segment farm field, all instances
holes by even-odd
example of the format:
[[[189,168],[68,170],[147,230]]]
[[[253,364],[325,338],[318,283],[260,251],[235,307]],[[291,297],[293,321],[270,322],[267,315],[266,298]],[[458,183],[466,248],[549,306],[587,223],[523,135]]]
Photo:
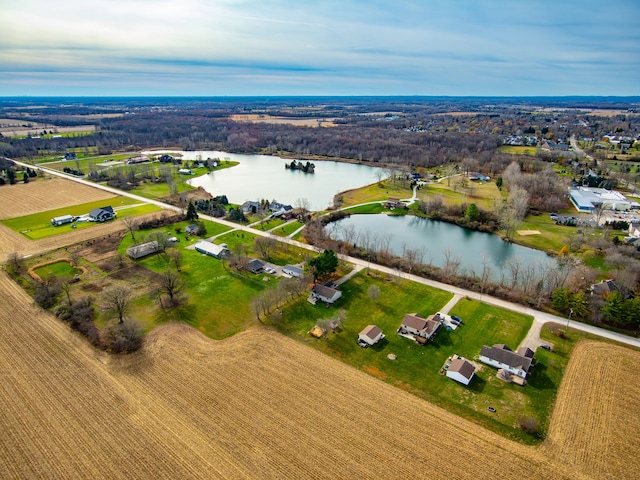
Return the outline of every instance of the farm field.
[[[20,182],[14,185],[6,185],[0,188],[0,220],[34,214],[55,209],[102,200],[114,199],[116,195],[88,186],[83,185],[73,181],[60,178],[38,178],[38,181],[32,181],[26,184]]]
[[[93,349],[54,318],[36,308],[23,291],[2,273],[0,277],[0,289],[10,301],[0,304],[0,373],[4,381],[0,383],[0,476],[4,479],[46,477],[71,478],[390,478],[470,479],[483,478],[625,478],[625,471],[637,472],[637,464],[629,470],[607,470],[602,476],[589,457],[571,456],[572,440],[562,436],[564,415],[555,415],[553,428],[559,428],[556,443],[533,448],[514,443],[418,398],[268,329],[254,329],[221,342],[211,341],[186,325],[172,324],[156,329],[148,336],[140,353],[114,358]],[[611,428],[623,427],[626,432],[638,425],[638,409],[612,418]],[[585,445],[585,451],[610,450],[611,435]],[[613,404],[628,397],[616,389],[609,399]],[[629,356],[630,368],[640,368],[640,357]],[[429,455],[416,455],[416,445],[428,446]],[[576,393],[569,388],[566,400],[579,403]],[[579,430],[575,440],[584,441]],[[577,370],[586,365],[578,360]],[[584,460],[579,469],[572,466]],[[632,455],[627,463],[636,462]]]

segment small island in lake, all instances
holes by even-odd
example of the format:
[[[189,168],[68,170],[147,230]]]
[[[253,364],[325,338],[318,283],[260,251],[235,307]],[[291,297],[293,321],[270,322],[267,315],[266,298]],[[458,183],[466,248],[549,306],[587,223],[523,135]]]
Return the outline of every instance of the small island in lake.
[[[294,159],[291,163],[285,163],[285,169],[299,170],[305,173],[315,173],[315,165],[308,161],[305,163],[299,162]]]

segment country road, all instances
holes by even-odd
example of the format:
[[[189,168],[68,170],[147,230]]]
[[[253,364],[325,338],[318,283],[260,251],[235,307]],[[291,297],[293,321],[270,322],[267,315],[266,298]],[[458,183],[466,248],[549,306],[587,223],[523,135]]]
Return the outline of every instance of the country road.
[[[538,346],[539,332],[544,323],[551,322],[562,324],[574,329],[616,341],[628,345],[640,348],[640,339],[610,331],[591,325],[573,321],[517,304],[493,297],[403,272],[358,258],[340,254],[340,259],[355,265],[357,270],[364,268],[369,268],[395,276],[450,292],[461,298],[466,297],[517,312],[532,316],[534,320],[531,330],[521,345],[534,349]],[[110,187],[81,179],[55,170],[39,166],[38,168],[48,173],[112,193],[132,198],[144,203],[152,204],[171,211],[182,212],[181,208]],[[278,236],[266,231],[255,229],[222,219],[199,214],[201,218],[228,226],[236,230],[245,230],[260,236],[273,238],[278,241],[315,252],[322,251],[317,247],[299,242],[290,238]],[[30,168],[34,165],[13,160],[16,164]]]

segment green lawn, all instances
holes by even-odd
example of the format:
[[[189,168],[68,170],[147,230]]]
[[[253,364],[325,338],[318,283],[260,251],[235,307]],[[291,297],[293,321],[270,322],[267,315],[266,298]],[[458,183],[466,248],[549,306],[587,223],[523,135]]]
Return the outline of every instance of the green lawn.
[[[160,210],[157,206],[146,204],[140,204],[137,200],[126,197],[117,197],[112,199],[104,200],[47,211],[25,216],[4,220],[0,222],[15,231],[24,235],[30,239],[35,240],[74,231],[72,225],[76,225],[75,229],[89,228],[97,224],[93,222],[78,222],[56,226],[51,225],[51,218],[66,215],[80,216],[89,213],[92,209],[109,205],[116,209],[117,218],[124,218]]]
[[[458,354],[472,360],[478,356],[482,346],[504,343],[515,349],[525,336],[532,323],[531,317],[463,298],[451,312],[462,317],[465,323],[455,331],[441,329],[433,342],[423,346],[397,335],[396,331],[405,313],[416,312],[426,316],[436,312],[453,296],[449,293],[403,280],[386,280],[361,273],[342,285],[343,297],[336,305],[328,309],[320,304],[313,306],[303,299],[283,309],[283,319],[275,326],[281,331],[313,347],[394,385],[404,389],[509,437],[532,443],[538,440],[513,427],[518,415],[537,417],[545,426],[548,419],[547,404],[539,402],[547,393],[529,385],[524,388],[503,382],[496,377],[496,370],[483,365],[469,387],[458,384],[438,372],[451,355]],[[328,338],[315,339],[307,333],[318,320],[334,318],[340,309],[344,309],[347,318],[340,332],[329,334]],[[382,343],[364,350],[356,344],[358,333],[369,324],[377,324],[387,336]],[[371,285],[378,285],[382,295],[373,302],[366,292]],[[386,356],[392,352],[398,359],[392,362]],[[488,405],[497,408],[497,413],[487,412]]]
[[[38,275],[43,279],[51,276],[62,277],[72,277],[79,272],[76,268],[72,267],[69,262],[65,261],[59,261],[36,269],[35,272]]]
[[[389,211],[389,209],[385,208],[382,204],[378,203],[373,204],[367,204],[349,208],[345,209],[346,212],[350,214],[378,214],[384,212]]]
[[[284,224],[284,225],[272,231],[272,233],[276,235],[285,237],[289,235],[300,228],[305,224],[297,220],[292,222]]]
[[[502,153],[505,153],[517,155],[522,155],[535,156],[536,153],[542,150],[535,147],[529,146],[521,146],[505,145],[501,145],[497,150]]]

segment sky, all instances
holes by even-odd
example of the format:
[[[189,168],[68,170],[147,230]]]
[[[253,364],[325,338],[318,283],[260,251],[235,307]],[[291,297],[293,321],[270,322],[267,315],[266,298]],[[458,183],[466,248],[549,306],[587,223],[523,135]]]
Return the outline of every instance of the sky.
[[[0,96],[277,96],[304,95],[543,96],[592,95],[640,96],[640,0],[316,0],[0,0]]]

